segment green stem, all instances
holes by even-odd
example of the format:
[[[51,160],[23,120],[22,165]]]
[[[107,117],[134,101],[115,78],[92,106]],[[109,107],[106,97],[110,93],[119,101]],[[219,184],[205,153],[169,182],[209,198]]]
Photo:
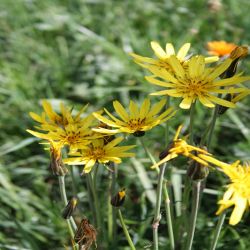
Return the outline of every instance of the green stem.
[[[165,163],[160,167],[160,171],[158,177],[158,181],[156,199],[156,204],[154,216],[154,221],[152,226],[153,228],[153,236],[154,250],[158,250],[159,249],[158,238],[158,230],[159,224],[161,217],[160,212],[160,208],[162,195],[162,191],[164,176],[165,171],[167,164]]]
[[[220,213],[219,219],[215,230],[214,236],[210,250],[215,250],[218,242],[219,237],[222,227],[223,224],[225,219],[226,214],[224,211],[221,215]]]
[[[110,243],[115,250],[116,247],[116,211],[114,207],[112,206],[110,202],[115,192],[115,188],[117,172],[115,165],[113,163],[113,165],[109,167],[111,168],[112,172],[110,171],[109,191],[108,208],[108,238]]]
[[[193,189],[192,208],[190,221],[190,224],[188,232],[187,239],[186,250],[191,250],[194,236],[195,229],[198,212],[200,201],[200,196],[202,191],[201,186],[201,181],[196,181],[194,182],[193,183]]]
[[[97,229],[101,230],[101,225],[100,210],[99,202],[96,191],[91,173],[89,173],[88,172],[87,177],[89,183],[93,198],[94,202],[93,201],[94,205],[96,220],[96,225]]]
[[[58,176],[59,183],[59,187],[62,200],[63,200],[64,206],[66,206],[68,202],[66,192],[65,185],[65,181],[64,176]],[[72,216],[71,216],[69,220],[67,220],[68,229],[70,233],[72,239],[74,238],[74,234],[77,228],[77,227],[74,220]]]
[[[192,103],[190,110],[190,116],[189,131],[189,140],[190,144],[193,144],[193,131],[194,121],[195,107],[195,103],[196,102]]]
[[[118,209],[118,213],[119,217],[124,233],[129,245],[132,250],[136,250],[136,249],[132,241],[128,231],[125,223],[120,209]]]
[[[94,223],[94,225],[97,225],[96,213],[94,204],[93,199],[94,201],[92,191],[90,183],[88,176],[86,179],[88,195],[88,199],[90,207],[90,211],[94,211],[91,213],[93,213]]]
[[[167,221],[168,230],[170,242],[170,249],[173,250],[175,249],[175,245],[173,229],[172,221],[172,217],[170,204],[170,200],[167,188],[167,181],[165,181],[165,184],[163,190],[165,202],[164,201],[165,205]]]
[[[168,230],[170,241],[171,249],[174,249],[174,244],[175,246],[174,239],[173,231],[172,218],[170,206],[170,201],[168,191],[166,185],[163,185],[163,192],[165,201],[166,215],[166,219],[168,223]],[[139,138],[140,141],[146,153],[149,157],[153,165],[154,164],[156,163],[156,162],[154,158],[149,151],[147,147],[146,147],[142,138]],[[159,176],[160,172],[159,168],[156,169]],[[163,174],[164,176],[164,173]]]
[[[153,164],[156,164],[156,162],[150,151],[148,149],[144,142],[143,138],[142,137],[138,137],[139,140],[145,152]]]

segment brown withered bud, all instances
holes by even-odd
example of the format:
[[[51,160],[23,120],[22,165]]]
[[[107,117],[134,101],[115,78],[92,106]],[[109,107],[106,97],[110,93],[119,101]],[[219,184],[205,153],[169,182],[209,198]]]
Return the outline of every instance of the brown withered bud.
[[[94,243],[94,241],[96,246],[96,242],[97,232],[93,225],[90,224],[88,220],[89,219],[83,218],[80,223],[78,227],[74,237],[74,241],[79,245],[79,249],[82,250],[89,250],[93,243]]]
[[[51,141],[50,144],[50,168],[51,168],[54,175],[59,176],[63,176],[68,172],[67,168],[64,165],[62,161],[61,148],[57,143]]]
[[[225,72],[222,73],[220,77],[223,79],[229,78],[235,75],[236,73],[239,60],[247,56],[248,52],[248,48],[245,46],[238,46],[231,52],[229,57],[234,60],[232,62]]]
[[[115,207],[119,207],[122,206],[125,200],[126,194],[124,187],[123,189],[119,191],[116,195],[112,197],[111,201],[111,205]]]

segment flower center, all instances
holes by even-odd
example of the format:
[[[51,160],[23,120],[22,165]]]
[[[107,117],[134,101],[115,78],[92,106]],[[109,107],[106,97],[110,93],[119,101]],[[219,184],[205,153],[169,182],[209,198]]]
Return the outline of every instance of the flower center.
[[[93,159],[100,159],[104,157],[106,152],[105,151],[102,147],[93,147],[89,152],[89,157]]]
[[[72,144],[79,140],[80,136],[80,131],[77,132],[73,131],[67,131],[66,134],[66,138],[65,138],[68,143],[71,144]]]
[[[189,96],[197,96],[203,93],[205,88],[207,84],[207,83],[199,79],[187,79],[184,81],[179,81],[181,82],[181,86],[180,88],[183,93],[183,94],[187,94]]]
[[[145,123],[145,118],[142,119],[142,120],[139,118],[135,119],[130,119],[127,123],[128,126],[131,130],[140,131],[142,127]]]

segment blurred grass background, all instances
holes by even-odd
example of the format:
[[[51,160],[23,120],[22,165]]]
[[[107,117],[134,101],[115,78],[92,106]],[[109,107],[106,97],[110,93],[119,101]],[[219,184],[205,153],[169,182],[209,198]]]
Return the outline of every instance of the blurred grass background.
[[[145,72],[132,62],[127,53],[132,51],[142,55],[153,56],[149,41],[157,39],[163,46],[167,42],[172,42],[177,49],[185,42],[192,42],[192,52],[205,53],[205,43],[212,40],[224,40],[242,45],[250,43],[250,21],[249,16],[250,2],[246,0],[207,1],[203,0],[163,0],[159,1],[139,0],[116,1],[112,0],[0,0],[0,101],[1,105],[0,126],[0,249],[64,249],[64,245],[69,246],[66,224],[60,217],[61,204],[57,182],[48,169],[49,157],[35,138],[31,137],[25,130],[35,125],[28,115],[28,111],[41,112],[40,100],[44,98],[51,99],[56,107],[61,100],[73,104],[77,108],[90,102],[89,111],[96,110],[104,106],[110,107],[113,99],[120,99],[125,105],[130,98],[141,100],[156,88],[145,82],[144,78]],[[231,161],[236,159],[249,160],[250,141],[249,136],[250,111],[248,99],[238,105],[237,110],[227,112],[219,121],[212,147],[212,151],[222,159]],[[128,162],[121,169],[119,184],[129,187],[130,197],[127,202],[126,217],[133,233],[138,249],[150,249],[151,234],[150,225],[152,218],[151,205],[145,197],[145,190],[138,180],[140,176],[137,168]],[[217,196],[205,194],[204,201],[199,217],[195,242],[196,249],[208,249],[212,231],[217,220],[215,215]],[[217,249],[250,249],[248,219],[234,228],[225,226]],[[80,207],[85,215],[89,215],[86,190],[83,180],[79,177],[77,189],[78,195],[81,199]],[[211,111],[205,113],[199,106],[197,110],[196,130],[203,131]],[[216,188],[225,182],[212,172],[208,181],[209,188]],[[180,112],[178,117],[172,121],[171,132],[180,123],[186,121],[188,112]],[[162,247],[167,240],[165,222],[163,217],[160,233]],[[163,134],[163,127],[152,131],[148,135],[151,140],[156,140]],[[143,150],[138,148],[138,164],[145,163]],[[249,74],[250,60],[246,59],[240,67]],[[118,238],[120,249],[127,249],[125,238]],[[149,172],[151,179],[147,181],[151,186],[156,184],[155,173]],[[154,143],[155,152],[162,150],[162,144]],[[104,170],[100,178],[107,179],[107,174]],[[103,203],[107,198],[107,194],[103,194]]]

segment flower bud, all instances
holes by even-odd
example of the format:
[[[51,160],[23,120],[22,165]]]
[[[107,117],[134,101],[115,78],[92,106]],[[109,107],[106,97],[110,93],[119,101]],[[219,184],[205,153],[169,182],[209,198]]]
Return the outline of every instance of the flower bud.
[[[123,189],[119,191],[116,195],[112,197],[111,201],[111,205],[115,207],[119,207],[122,206],[125,200],[126,194],[125,189]]]
[[[65,208],[64,209],[62,213],[62,217],[65,219],[69,219],[71,217],[75,210],[77,206],[78,200],[76,197],[72,197],[69,201]]]

